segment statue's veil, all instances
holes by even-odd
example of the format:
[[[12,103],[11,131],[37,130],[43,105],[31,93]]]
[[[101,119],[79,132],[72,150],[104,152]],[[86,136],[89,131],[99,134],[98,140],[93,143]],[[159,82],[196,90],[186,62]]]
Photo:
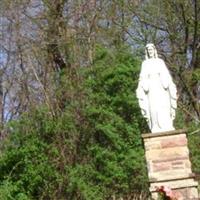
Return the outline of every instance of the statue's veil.
[[[145,48],[145,58],[146,60],[149,59],[148,53],[147,50],[148,47],[153,47],[154,51],[154,58],[158,58],[158,54],[155,46],[153,43],[148,43]]]

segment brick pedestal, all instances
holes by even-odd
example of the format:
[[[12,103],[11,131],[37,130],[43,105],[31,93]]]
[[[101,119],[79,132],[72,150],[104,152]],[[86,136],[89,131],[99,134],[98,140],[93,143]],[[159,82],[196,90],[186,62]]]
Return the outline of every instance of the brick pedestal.
[[[189,159],[189,149],[188,151],[186,132],[185,130],[178,130],[174,131],[158,133],[143,134],[142,136],[144,141],[145,151],[146,160],[148,169],[148,173],[150,184],[150,191],[152,195],[153,199],[157,199],[158,195],[156,191],[156,187],[167,186],[171,188],[178,197],[178,200],[193,200],[198,199],[198,192],[197,188],[198,184],[194,179],[194,175],[192,174],[191,167],[191,163]]]

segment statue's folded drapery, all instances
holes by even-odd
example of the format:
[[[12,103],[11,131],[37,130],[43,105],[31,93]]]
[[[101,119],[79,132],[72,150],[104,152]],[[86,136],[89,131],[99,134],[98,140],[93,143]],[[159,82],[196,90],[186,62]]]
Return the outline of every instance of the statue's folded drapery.
[[[176,87],[172,80],[171,76],[163,60],[157,57],[147,58],[144,62],[143,60],[137,91],[137,96],[141,110],[143,115],[146,119],[150,128],[152,133],[156,132],[160,132],[174,130],[173,123],[175,116],[175,110],[177,106],[176,102],[177,98],[176,92]]]

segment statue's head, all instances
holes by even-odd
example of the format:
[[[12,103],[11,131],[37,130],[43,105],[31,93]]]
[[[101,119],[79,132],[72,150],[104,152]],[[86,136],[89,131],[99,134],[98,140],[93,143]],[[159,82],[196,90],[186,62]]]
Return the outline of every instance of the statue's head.
[[[154,58],[158,58],[157,50],[156,49],[154,44],[150,43],[148,43],[145,48],[145,58],[147,59]]]

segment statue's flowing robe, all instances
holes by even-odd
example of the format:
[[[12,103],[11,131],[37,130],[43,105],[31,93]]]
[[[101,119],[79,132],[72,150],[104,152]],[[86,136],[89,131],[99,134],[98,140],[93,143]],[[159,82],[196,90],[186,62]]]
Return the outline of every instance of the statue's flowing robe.
[[[152,58],[146,60],[142,63],[141,74],[140,72],[139,82],[137,90],[137,96],[141,110],[143,115],[146,119],[151,130],[151,132],[160,132],[174,130],[173,124],[173,120],[175,117],[175,110],[177,106],[176,102],[177,98],[176,92],[176,87],[172,80],[171,76],[163,60],[158,58]]]

